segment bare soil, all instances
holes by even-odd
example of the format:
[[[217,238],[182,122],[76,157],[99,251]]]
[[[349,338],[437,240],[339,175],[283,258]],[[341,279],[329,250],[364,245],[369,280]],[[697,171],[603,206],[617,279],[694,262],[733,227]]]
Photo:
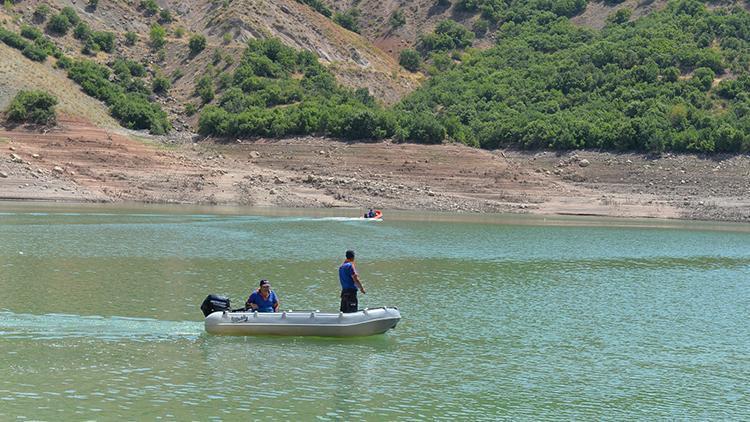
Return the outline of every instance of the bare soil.
[[[119,130],[98,128],[82,120],[62,118],[56,128],[45,129],[21,127],[0,129],[0,199],[87,202],[139,201],[152,203],[229,204],[276,207],[324,207],[401,209],[488,213],[499,212],[750,221],[750,160],[749,156],[705,157],[667,154],[657,158],[640,155],[581,151],[559,154],[554,152],[488,151],[457,145],[432,146],[386,142],[350,143],[312,137],[283,140],[247,140],[219,141],[200,139],[187,132],[160,138]]]

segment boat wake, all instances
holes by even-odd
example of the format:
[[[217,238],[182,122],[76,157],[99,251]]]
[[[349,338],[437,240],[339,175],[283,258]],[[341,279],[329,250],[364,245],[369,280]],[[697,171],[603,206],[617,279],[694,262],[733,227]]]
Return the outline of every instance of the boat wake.
[[[171,341],[180,339],[195,340],[203,333],[203,322],[191,321],[170,321],[145,318],[86,316],[63,314],[46,314],[42,315],[24,314],[19,314],[11,312],[0,312],[0,340],[5,338],[18,339],[49,340],[87,338],[103,341]]]

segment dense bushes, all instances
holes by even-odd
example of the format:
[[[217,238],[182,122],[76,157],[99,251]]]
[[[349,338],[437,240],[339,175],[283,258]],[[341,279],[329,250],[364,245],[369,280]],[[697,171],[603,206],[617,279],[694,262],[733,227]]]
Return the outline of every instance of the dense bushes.
[[[613,19],[601,32],[580,28],[549,12],[540,12],[520,22],[505,22],[498,30],[498,44],[487,51],[469,54],[463,63],[437,75],[397,106],[398,116],[427,114],[433,116],[449,138],[484,147],[515,146],[526,148],[593,148],[652,151],[746,151],[750,149],[750,98],[747,94],[750,58],[750,14],[740,8],[707,10],[703,3],[691,0],[671,1],[667,8],[633,22],[623,18]],[[715,79],[725,73],[728,68],[733,76],[717,85]]]
[[[26,29],[25,33],[28,37],[32,35],[38,37],[31,42],[17,34],[0,27],[0,40],[10,46],[19,50],[28,58],[32,60],[41,62],[45,61],[48,54],[56,54],[60,50],[44,36],[33,31]]]
[[[395,134],[396,123],[392,113],[379,107],[366,90],[351,90],[340,87],[331,73],[317,62],[317,58],[310,52],[298,52],[284,45],[277,39],[251,41],[218,104],[205,107],[199,119],[199,131],[204,134],[212,134],[222,136],[267,136],[276,137],[306,134],[318,134],[350,139],[383,138]],[[212,83],[212,78],[207,78],[208,83]]]
[[[580,10],[585,1],[533,2],[524,5],[508,0],[506,10],[492,9],[493,1],[462,2],[464,8],[476,7],[488,20],[499,25],[496,46],[488,50],[450,57],[450,50],[468,47],[474,34],[452,21],[441,22],[433,33],[422,37],[419,45],[423,52],[432,51],[427,71],[436,75],[392,110],[386,110],[339,87],[331,75],[306,53],[297,53],[279,45],[277,41],[252,42],[231,83],[216,105],[207,107],[200,117],[200,131],[204,134],[274,136],[314,133],[351,139],[390,137],[434,144],[449,139],[486,148],[506,147],[571,149],[580,148],[651,151],[737,152],[750,150],[750,14],[740,8],[708,10],[702,2],[691,0],[671,1],[666,9],[630,23],[627,11],[613,16],[601,32],[574,26],[565,17]],[[400,63],[414,69],[418,63],[408,51]],[[716,84],[729,69],[732,76]]]
[[[41,124],[46,125],[55,123],[56,117],[54,107],[58,102],[54,96],[46,92],[37,90],[26,91],[22,89],[13,99],[6,113],[7,119],[12,122]]]
[[[111,114],[120,121],[123,126],[134,129],[148,129],[155,134],[164,134],[171,128],[166,114],[157,103],[151,103],[146,95],[148,91],[141,79],[132,75],[141,73],[142,69],[139,64],[122,60],[114,62],[113,66],[118,83],[110,81],[111,72],[108,68],[88,60],[81,60],[73,62],[67,69],[69,77],[80,85],[87,94],[100,100],[109,105]]]

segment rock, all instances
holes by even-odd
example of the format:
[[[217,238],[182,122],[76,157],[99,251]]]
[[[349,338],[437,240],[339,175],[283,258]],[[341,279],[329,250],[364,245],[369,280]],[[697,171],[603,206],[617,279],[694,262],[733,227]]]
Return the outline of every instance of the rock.
[[[262,155],[257,151],[251,151],[249,154],[250,157],[253,158],[258,158]]]
[[[8,178],[8,174],[4,172],[0,172],[0,178]]]
[[[579,162],[579,166],[582,167],[587,167],[591,164],[590,163],[587,159],[581,159]]]
[[[273,182],[274,180],[274,184],[282,184],[285,182],[277,176],[275,176]]]
[[[59,173],[63,173],[64,171],[64,169],[63,168],[59,166],[55,166],[53,169],[54,172]]]
[[[10,151],[15,151],[15,147],[11,146],[9,148]]]
[[[22,160],[20,156],[14,153],[11,153],[10,155],[12,163],[13,162],[22,162]]]
[[[325,155],[325,151],[323,150],[321,150],[320,149],[319,154],[324,155]]]
[[[36,154],[32,154],[32,158],[39,159],[40,157],[40,155],[35,153]]]

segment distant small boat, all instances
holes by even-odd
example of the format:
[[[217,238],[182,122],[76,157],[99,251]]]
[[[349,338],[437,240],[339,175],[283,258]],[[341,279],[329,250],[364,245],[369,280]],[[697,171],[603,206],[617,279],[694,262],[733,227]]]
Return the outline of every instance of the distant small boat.
[[[382,221],[383,217],[383,214],[381,210],[374,210],[374,216],[370,217],[369,218],[368,213],[365,213],[363,216],[364,219],[369,220],[378,220]]]
[[[205,319],[205,328],[208,333],[222,335],[263,335],[298,336],[353,337],[381,334],[395,327],[400,320],[401,316],[399,310],[394,307],[379,307],[381,308],[366,309],[351,313],[328,313],[317,311],[291,311],[262,313],[258,312],[234,311],[229,310],[212,312]]]

